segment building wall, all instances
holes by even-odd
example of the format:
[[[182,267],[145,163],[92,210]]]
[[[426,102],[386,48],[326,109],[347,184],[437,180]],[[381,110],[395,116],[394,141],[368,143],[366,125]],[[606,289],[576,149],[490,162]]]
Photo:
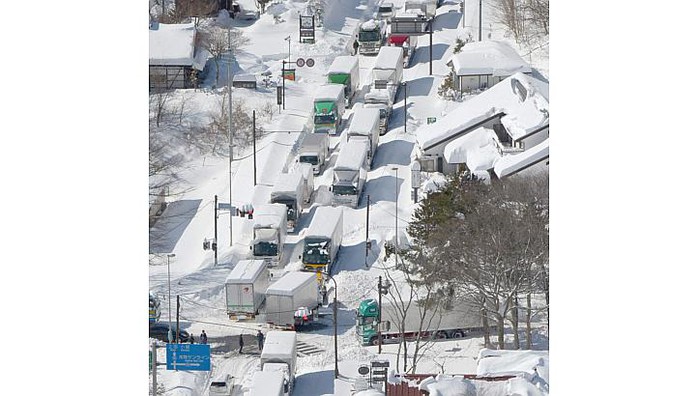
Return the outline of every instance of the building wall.
[[[149,66],[149,89],[152,91],[157,91],[177,89],[195,88],[195,82],[191,79],[192,69],[190,66]]]
[[[539,132],[521,140],[524,150],[527,150],[537,145],[542,142],[549,137],[549,128],[545,128]]]

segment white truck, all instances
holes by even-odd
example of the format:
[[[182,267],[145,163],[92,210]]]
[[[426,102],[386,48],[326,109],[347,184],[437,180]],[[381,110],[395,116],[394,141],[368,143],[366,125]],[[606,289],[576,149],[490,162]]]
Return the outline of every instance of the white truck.
[[[230,319],[252,319],[259,313],[259,309],[265,299],[265,292],[269,284],[269,276],[267,266],[263,260],[240,260],[229,274],[225,281],[225,287],[226,305],[227,313]]]
[[[266,322],[277,327],[294,330],[318,318],[318,311],[319,301],[317,280],[314,273],[296,271],[287,273],[280,279],[268,287],[266,291]]]
[[[383,46],[380,50],[372,71],[372,88],[382,89],[392,87],[394,88],[392,100],[394,100],[397,93],[397,89],[402,82],[403,70],[403,52],[402,48],[391,46]]]
[[[328,273],[330,272],[335,261],[343,239],[343,209],[326,206],[316,207],[314,215],[305,235],[302,257],[302,262],[306,271],[322,271]]]
[[[328,134],[322,133],[316,134],[307,134],[302,143],[299,150],[299,162],[310,164],[315,175],[319,175],[321,172],[329,155],[329,138]]]
[[[272,204],[282,204],[286,206],[287,210],[286,218],[287,220],[287,231],[294,232],[296,225],[302,214],[302,207],[306,192],[304,179],[302,174],[299,172],[297,173],[283,173],[279,175],[271,191],[271,197],[270,199]]]
[[[253,374],[250,386],[248,390],[245,394],[247,396],[283,396],[291,394],[285,391],[289,387],[285,381],[283,373],[278,371],[258,371]]]
[[[393,106],[394,88],[387,89],[377,89],[373,88],[365,94],[363,108],[374,108],[379,110],[380,118],[380,135],[384,135],[388,130],[389,120],[392,113]]]
[[[405,0],[404,6],[404,10],[406,13],[415,12],[415,11],[424,15],[429,19],[435,17],[437,8],[437,0]]]
[[[297,354],[297,336],[295,331],[269,331],[266,336],[263,349],[260,357],[262,368],[262,372],[277,373],[282,375],[284,394],[291,394],[295,381],[295,377]],[[270,382],[278,383],[278,379],[270,376]],[[275,395],[276,391],[267,394],[271,395]]]
[[[347,55],[342,55],[335,58],[328,70],[328,83],[340,84],[344,86],[344,94],[346,106],[350,106],[355,94],[359,91],[360,85],[359,66],[358,57]]]
[[[336,162],[333,171],[333,180],[330,190],[333,194],[332,201],[332,206],[341,205],[346,205],[354,208],[358,207],[358,205],[367,176],[368,166],[367,156],[370,149],[370,142],[366,139],[359,139],[351,138],[343,145]]]
[[[303,202],[307,204],[311,201],[314,190],[314,176],[313,169],[312,165],[305,163],[298,163],[291,171],[291,173],[300,173],[303,179]]]
[[[386,38],[387,24],[384,20],[376,20],[372,19],[361,24],[359,30],[358,36],[359,54],[370,55],[374,55],[378,53]]]
[[[269,267],[276,265],[281,261],[283,249],[287,231],[287,207],[283,204],[274,203],[262,205],[255,207],[253,215],[253,237],[251,249],[253,258],[258,259],[263,259]]]
[[[354,111],[353,117],[347,133],[347,140],[355,138],[363,138],[368,140],[369,142],[368,158],[369,164],[372,164],[379,141],[380,129],[380,113],[379,109],[373,108],[357,107]]]
[[[314,133],[323,133],[334,134],[339,132],[343,115],[345,111],[344,86],[340,84],[327,84],[319,87],[316,91],[313,103],[314,109]]]

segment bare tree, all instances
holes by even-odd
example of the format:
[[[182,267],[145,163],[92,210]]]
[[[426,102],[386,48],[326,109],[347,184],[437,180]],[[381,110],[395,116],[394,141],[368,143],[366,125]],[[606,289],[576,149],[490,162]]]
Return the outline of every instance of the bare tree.
[[[220,68],[220,64],[223,55],[231,51],[234,53],[241,47],[249,43],[249,38],[244,36],[243,32],[238,29],[233,28],[229,29],[225,29],[215,25],[210,25],[201,29],[200,42],[202,46],[212,55],[216,70],[216,86],[219,86]]]

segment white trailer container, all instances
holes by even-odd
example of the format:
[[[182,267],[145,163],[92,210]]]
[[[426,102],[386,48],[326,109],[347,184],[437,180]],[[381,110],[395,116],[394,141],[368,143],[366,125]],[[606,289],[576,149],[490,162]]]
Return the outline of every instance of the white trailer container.
[[[269,331],[266,336],[263,349],[260,358],[263,372],[281,372],[288,376],[289,388],[292,388],[295,381],[295,377],[297,356],[297,335],[295,331]],[[285,370],[279,370],[282,364]],[[291,389],[286,390],[290,393]]]
[[[278,177],[271,191],[271,204],[284,204],[287,209],[286,220],[287,218],[287,231],[293,232],[302,213],[302,205],[304,201],[305,190],[304,179],[302,173],[281,173]]]
[[[266,293],[266,321],[273,325],[284,328],[295,329],[309,321],[317,320],[317,310],[319,305],[318,294],[318,285],[316,281],[316,274],[308,272],[290,272],[285,274],[282,278],[268,287]],[[295,315],[300,310],[312,313],[306,318]]]
[[[341,124],[342,117],[345,111],[344,86],[340,84],[326,84],[317,88],[313,103],[314,107],[314,133],[325,133],[334,134],[339,131]]]
[[[226,306],[228,315],[230,319],[249,319],[254,318],[265,299],[265,292],[269,284],[269,274],[264,260],[240,260],[229,274],[225,281]]]
[[[359,64],[358,57],[347,55],[340,56],[337,56],[329,67],[327,75],[329,83],[340,84],[344,85],[344,94],[346,106],[349,106],[360,87]]]
[[[416,11],[424,15],[429,19],[435,17],[437,8],[437,0],[405,0],[404,7],[404,12],[414,12]]]
[[[313,218],[309,226],[304,239],[304,248],[302,256],[302,262],[306,270],[313,271],[321,271],[329,273],[335,261],[343,239],[343,209],[325,206],[316,208]]]
[[[284,380],[283,373],[276,371],[258,371],[253,374],[251,384],[246,396],[283,396],[287,394],[284,390]]]
[[[314,178],[313,169],[312,165],[305,163],[300,163],[291,170],[291,173],[300,173],[302,177],[303,182],[303,200],[302,198],[303,203],[310,203],[314,189]]]
[[[287,205],[274,203],[259,206],[254,208],[253,238],[251,247],[253,258],[266,260],[267,265],[273,266],[277,264],[281,261],[283,249],[287,231]]]
[[[403,69],[403,63],[404,57],[402,48],[391,46],[383,46],[380,50],[372,71],[372,88],[383,89],[391,85],[394,89],[392,100],[394,101],[399,87],[402,81]]]
[[[396,88],[391,86],[384,89],[378,89],[372,88],[364,97],[364,108],[374,108],[379,110],[380,114],[380,135],[387,133],[390,117],[392,113],[394,93]]]
[[[370,142],[366,139],[359,139],[351,138],[343,145],[333,170],[333,179],[331,190],[333,194],[332,205],[346,205],[357,208],[367,175],[368,162],[367,158],[370,147]]]
[[[299,163],[307,163],[311,165],[315,175],[319,175],[324,167],[326,161],[329,156],[329,138],[328,134],[322,133],[316,134],[307,134],[304,139],[299,150]]]
[[[347,133],[347,140],[354,138],[364,138],[369,140],[368,160],[370,165],[372,162],[379,142],[380,128],[380,110],[376,108],[357,107],[354,112],[352,120]]]

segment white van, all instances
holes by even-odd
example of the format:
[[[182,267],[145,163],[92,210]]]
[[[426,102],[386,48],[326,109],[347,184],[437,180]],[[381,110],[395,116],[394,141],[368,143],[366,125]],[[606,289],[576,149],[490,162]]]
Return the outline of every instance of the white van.
[[[229,374],[222,374],[215,377],[211,382],[209,389],[209,396],[229,396],[232,394],[233,386],[233,377]]]

